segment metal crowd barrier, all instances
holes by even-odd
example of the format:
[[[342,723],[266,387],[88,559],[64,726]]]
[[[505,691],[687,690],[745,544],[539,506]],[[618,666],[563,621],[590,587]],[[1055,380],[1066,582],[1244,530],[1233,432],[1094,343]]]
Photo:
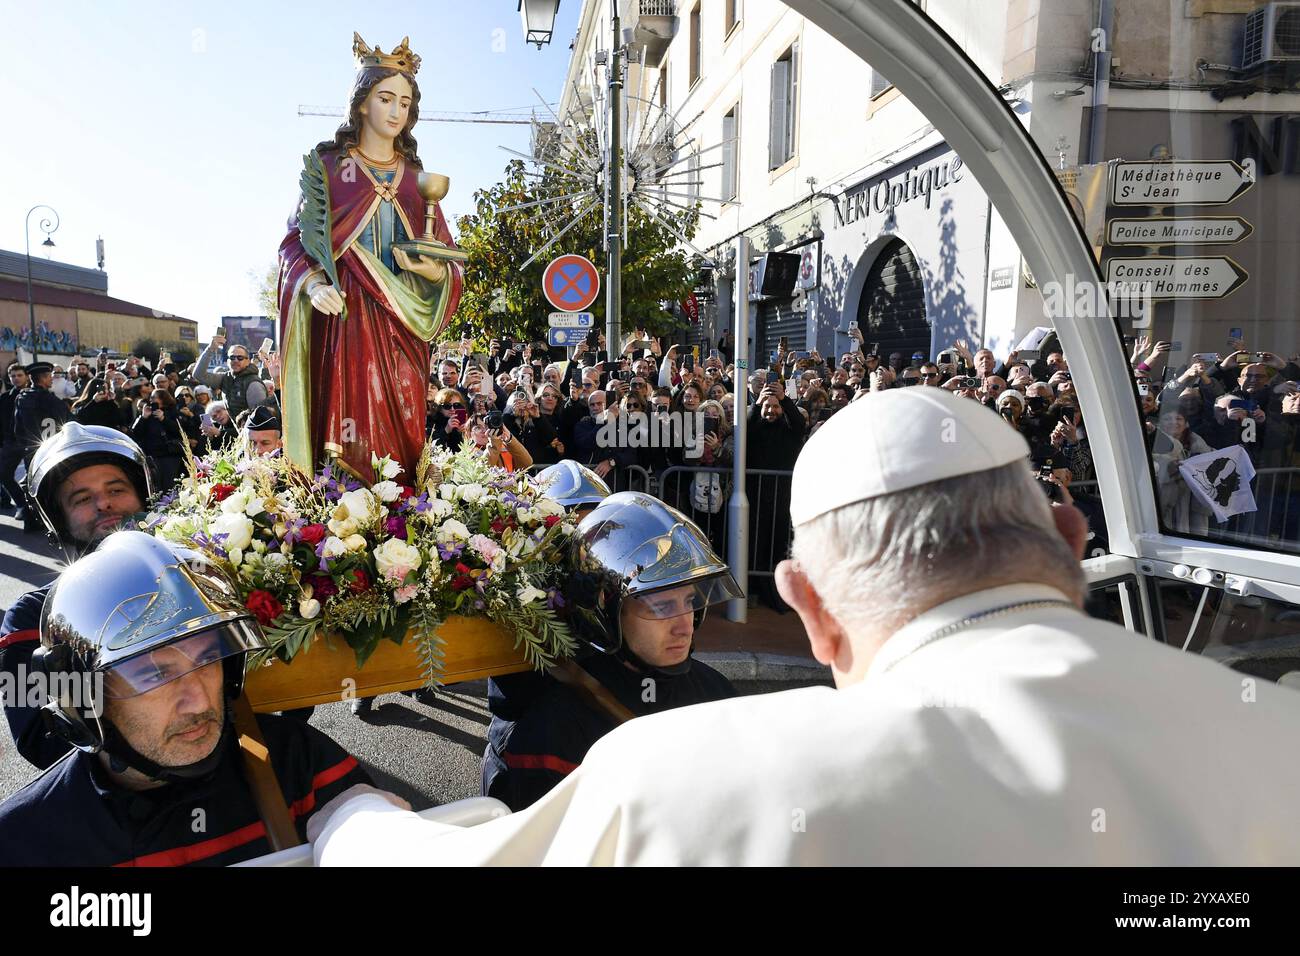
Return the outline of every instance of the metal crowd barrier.
[[[773,576],[775,565],[789,556],[793,535],[789,512],[792,470],[747,469],[746,476],[750,513],[749,529],[749,576]],[[672,466],[657,474],[656,496],[691,517],[705,533],[719,555],[727,555],[728,509],[733,473],[732,468]],[[717,493],[696,485],[697,476],[705,476],[711,486],[711,476],[717,476]],[[716,507],[696,507],[716,503]]]
[[[644,467],[637,465],[632,465],[617,468],[605,479],[613,491],[637,491],[655,495],[653,478]],[[531,474],[536,474],[549,467],[549,464],[534,463],[527,469]]]

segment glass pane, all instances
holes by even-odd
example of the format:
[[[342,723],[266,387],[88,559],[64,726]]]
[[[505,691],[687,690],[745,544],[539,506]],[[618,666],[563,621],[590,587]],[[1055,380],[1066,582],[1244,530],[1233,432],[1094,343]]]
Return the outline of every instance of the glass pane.
[[[1163,579],[1151,579],[1155,585],[1161,606],[1157,615],[1164,628],[1163,640],[1169,645],[1204,655],[1249,675],[1300,686],[1300,612],[1292,605],[1262,597],[1240,597],[1214,587],[1206,587]]]

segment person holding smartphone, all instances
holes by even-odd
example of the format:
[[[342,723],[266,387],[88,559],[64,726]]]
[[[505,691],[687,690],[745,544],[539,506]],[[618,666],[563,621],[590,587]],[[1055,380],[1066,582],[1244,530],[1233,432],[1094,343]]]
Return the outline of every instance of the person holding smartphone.
[[[433,423],[429,436],[431,441],[453,451],[459,449],[466,433],[466,424],[469,418],[468,405],[463,394],[457,388],[443,387],[435,393],[433,401],[434,412]]]
[[[529,452],[504,424],[502,412],[493,411],[484,415],[471,417],[465,426],[465,431],[473,445],[483,453],[489,465],[504,468],[510,472],[527,470],[533,463]]]
[[[218,331],[205,349],[201,352],[195,365],[194,380],[220,390],[233,419],[244,410],[267,403],[268,393],[256,366],[252,363],[248,348],[243,345],[232,345],[227,352],[229,371],[222,373],[209,371],[210,360],[225,348],[226,338],[223,331]]]

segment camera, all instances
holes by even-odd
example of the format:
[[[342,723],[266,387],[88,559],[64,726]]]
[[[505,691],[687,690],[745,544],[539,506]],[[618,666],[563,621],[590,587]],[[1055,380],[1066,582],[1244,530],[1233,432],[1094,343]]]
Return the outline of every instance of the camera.
[[[503,426],[503,417],[501,412],[495,409],[487,413],[484,420],[485,427],[491,432],[499,432]]]
[[[966,376],[958,379],[958,387],[962,389],[977,389],[980,385],[980,381],[978,378],[970,376]]]

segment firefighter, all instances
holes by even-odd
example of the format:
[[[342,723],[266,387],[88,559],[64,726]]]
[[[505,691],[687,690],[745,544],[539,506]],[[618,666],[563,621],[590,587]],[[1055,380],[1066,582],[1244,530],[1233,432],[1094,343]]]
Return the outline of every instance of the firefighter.
[[[93,550],[98,543],[143,509],[153,490],[144,453],[132,439],[114,428],[70,422],[58,433],[44,441],[31,459],[26,481],[31,507],[70,560]],[[37,645],[41,612],[52,583],[22,595],[6,613],[0,625],[0,674],[8,674],[12,680],[29,671],[30,660]],[[23,695],[16,694],[2,702],[18,752],[31,763],[43,770],[68,751],[67,742],[47,734],[35,708],[30,706]]]
[[[734,696],[736,692],[723,675],[692,657],[694,636],[709,606],[739,597],[740,592],[726,564],[713,552],[705,535],[679,511],[641,492],[622,492],[607,497],[580,522],[575,537],[574,569],[565,592],[569,620],[587,650],[576,662],[585,675],[604,687],[625,711],[621,716],[599,705],[582,689],[548,674],[530,693],[489,700],[494,709],[482,774],[482,794],[500,799],[517,812],[534,803],[579,765],[591,746],[626,718]]]
[[[231,584],[201,554],[129,529],[110,536],[97,550],[65,569],[49,594],[42,611],[35,677],[45,682],[43,714],[55,733],[74,749],[0,806],[0,866],[228,865],[271,852],[264,821],[241,763],[241,748],[233,727],[232,706],[243,690],[246,653],[265,647],[260,629]],[[270,715],[256,718],[281,792],[302,837],[307,815],[319,805],[368,777],[355,760],[319,731],[301,723]]]

